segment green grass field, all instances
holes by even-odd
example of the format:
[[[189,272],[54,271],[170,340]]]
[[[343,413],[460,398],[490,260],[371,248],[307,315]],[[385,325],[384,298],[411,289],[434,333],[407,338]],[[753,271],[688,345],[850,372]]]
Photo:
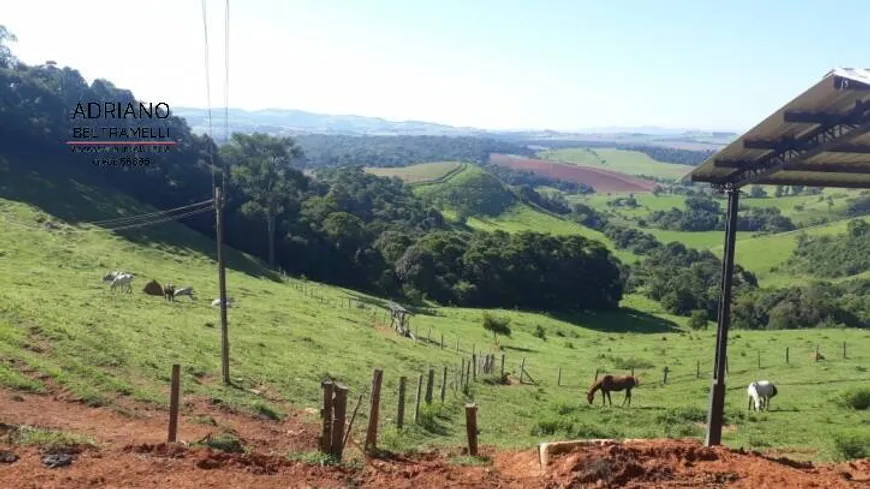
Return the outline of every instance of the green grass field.
[[[379,176],[386,177],[397,177],[407,183],[412,184],[430,183],[447,177],[459,171],[464,167],[463,163],[449,161],[451,162],[439,162],[425,163],[403,167],[371,167],[365,168],[366,172]]]
[[[274,276],[251,258],[235,252],[229,253],[228,292],[237,305],[229,311],[233,388],[219,383],[219,319],[209,302],[217,294],[213,242],[173,222],[116,234],[91,226],[70,226],[29,205],[8,199],[13,191],[51,183],[36,177],[23,177],[12,186],[7,171],[0,189],[0,355],[0,383],[14,389],[41,390],[46,386],[38,373],[94,404],[111,405],[125,397],[166,406],[170,364],[182,364],[184,396],[205,396],[273,418],[292,408],[317,407],[320,398],[319,381],[328,374],[349,385],[351,400],[367,392],[373,368],[384,369],[381,447],[404,450],[430,445],[462,445],[464,434],[461,406],[472,399],[479,405],[480,443],[527,449],[539,441],[584,437],[702,436],[714,342],[714,331],[686,332],[683,319],[663,314],[657,304],[638,296],[625,297],[622,310],[569,316],[511,311],[492,311],[511,319],[512,335],[495,344],[481,326],[482,310],[436,307],[420,312],[410,321],[421,341],[399,337],[384,325],[383,300],[348,290]],[[870,381],[870,335],[863,330],[735,331],[730,340],[730,371],[725,440],[728,445],[779,450],[800,458],[834,459],[834,437],[845,430],[869,435],[870,413],[837,406],[835,398]],[[444,366],[448,368],[447,400],[422,408],[421,423],[399,433],[392,427],[399,376],[407,376],[411,385],[430,368],[436,369],[436,394]],[[73,202],[83,214],[148,211],[127,199],[108,197],[98,188],[79,182],[42,194],[64,210]],[[588,406],[583,393],[597,371],[625,374],[633,368],[641,380],[630,409]],[[456,374],[463,358],[471,358],[472,351],[506,355],[505,371],[517,380],[521,361],[534,384],[495,385],[489,376],[479,375],[466,392],[455,389]],[[781,387],[771,412],[746,414],[745,384],[758,377],[773,380]],[[145,281],[152,279],[197,287],[200,300],[170,303],[139,292]],[[133,294],[111,293],[99,278],[113,268],[137,273]],[[807,357],[817,343],[828,360],[814,363]],[[540,228],[539,216],[522,217],[522,210],[515,219]],[[355,426],[365,426],[365,408]],[[784,348],[790,347],[790,364],[785,363]],[[848,345],[848,358],[842,358],[842,342]]]
[[[633,175],[641,175],[674,179],[679,179],[691,171],[691,167],[683,165],[661,162],[653,159],[641,152],[606,148],[567,148],[561,149],[544,151],[538,154],[539,158],[573,164],[598,167]]]

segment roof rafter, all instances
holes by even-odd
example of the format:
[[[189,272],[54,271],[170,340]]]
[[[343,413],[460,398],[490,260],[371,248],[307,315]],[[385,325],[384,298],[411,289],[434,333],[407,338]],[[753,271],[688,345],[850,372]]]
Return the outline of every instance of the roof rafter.
[[[783,138],[779,140],[743,140],[744,149],[774,150],[789,149],[800,149],[800,142],[794,138]],[[870,145],[865,145],[846,144],[828,149],[826,152],[837,153],[870,154]],[[861,124],[858,120],[857,124]]]
[[[870,130],[870,108],[863,104],[858,104],[841,119],[831,124],[822,125],[799,138],[795,138],[795,145],[776,149],[758,160],[739,167],[737,171],[712,183],[718,187],[739,187],[753,182],[778,171],[787,165],[799,163],[820,154],[847,143]]]

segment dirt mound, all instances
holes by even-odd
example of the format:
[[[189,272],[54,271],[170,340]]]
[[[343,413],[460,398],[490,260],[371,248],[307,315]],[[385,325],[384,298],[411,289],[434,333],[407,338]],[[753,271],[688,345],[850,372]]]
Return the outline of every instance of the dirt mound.
[[[655,182],[645,180],[614,171],[595,168],[586,166],[562,164],[544,160],[523,158],[495,154],[489,159],[492,163],[514,169],[529,171],[553,178],[589,185],[599,192],[611,192],[615,193],[632,192],[649,192],[656,186]]]
[[[830,466],[816,467],[812,464],[766,457],[758,453],[733,450],[724,447],[706,448],[698,440],[649,440],[622,444],[616,442],[602,446],[586,446],[553,459],[547,471],[548,488],[585,487],[619,487],[634,488],[657,487],[819,487],[834,488],[857,487],[870,481],[870,463],[863,461],[845,466]]]

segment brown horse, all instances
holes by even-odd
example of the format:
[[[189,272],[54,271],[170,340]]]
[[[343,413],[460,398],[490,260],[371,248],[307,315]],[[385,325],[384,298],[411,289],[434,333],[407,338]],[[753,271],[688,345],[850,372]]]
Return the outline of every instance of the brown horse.
[[[591,385],[587,393],[587,401],[592,404],[595,394],[598,390],[602,390],[602,405],[605,406],[605,400],[609,401],[612,407],[612,401],[610,393],[614,391],[618,392],[625,390],[626,396],[622,405],[626,405],[630,406],[631,398],[631,390],[639,384],[638,379],[632,376],[621,376],[605,375]]]

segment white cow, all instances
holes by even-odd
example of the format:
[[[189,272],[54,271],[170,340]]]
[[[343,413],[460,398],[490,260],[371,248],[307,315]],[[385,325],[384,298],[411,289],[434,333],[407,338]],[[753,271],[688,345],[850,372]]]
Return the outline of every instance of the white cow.
[[[777,395],[778,392],[774,384],[766,380],[765,380],[751,382],[747,389],[749,399],[748,410],[753,408],[757,411],[767,410],[770,405],[770,400]]]
[[[128,293],[132,293],[132,288],[131,284],[135,276],[132,274],[122,273],[114,278],[111,283],[110,290],[114,290],[120,286],[124,291],[125,289]]]
[[[176,297],[185,295],[190,297],[193,300],[197,299],[196,298],[194,292],[193,287],[186,287],[184,288],[176,289],[174,293],[175,298]]]
[[[220,298],[217,298],[212,301],[211,305],[214,307],[218,307],[221,303]],[[226,307],[233,307],[234,298],[227,298],[226,303]]]

